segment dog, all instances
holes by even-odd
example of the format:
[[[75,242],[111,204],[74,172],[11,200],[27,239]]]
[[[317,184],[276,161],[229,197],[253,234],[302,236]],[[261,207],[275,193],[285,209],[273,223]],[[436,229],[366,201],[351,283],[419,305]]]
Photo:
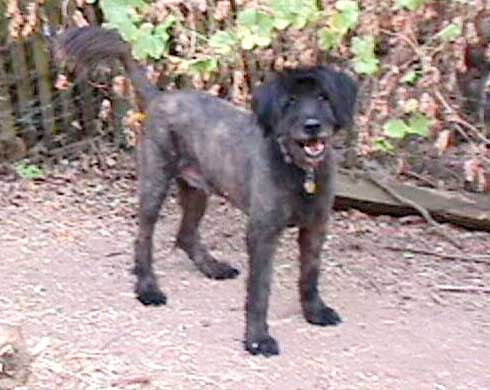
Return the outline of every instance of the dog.
[[[66,31],[58,41],[64,55],[75,60],[79,69],[85,69],[93,63],[115,58],[121,61],[133,84],[146,115],[144,131],[138,142],[139,229],[135,243],[135,295],[145,306],[166,304],[166,296],[159,287],[153,268],[153,235],[160,209],[172,181],[177,181],[179,201],[183,213],[176,241],[203,274],[211,279],[229,279],[238,276],[238,269],[213,258],[200,236],[199,225],[205,212],[209,194],[222,195],[248,216],[246,239],[249,262],[249,272],[247,281],[245,347],[250,353],[268,356],[280,354],[278,343],[269,333],[267,322],[273,255],[281,234],[288,227],[299,227],[300,271],[299,290],[303,316],[309,323],[322,326],[338,324],[341,320],[336,311],[325,304],[318,293],[321,253],[334,197],[334,182],[335,168],[331,140],[335,131],[352,126],[357,92],[356,83],[345,73],[323,66],[284,70],[252,93],[252,112],[240,109],[223,99],[195,90],[162,92],[147,81],[143,70],[131,58],[129,48],[116,31],[95,27],[85,27]]]

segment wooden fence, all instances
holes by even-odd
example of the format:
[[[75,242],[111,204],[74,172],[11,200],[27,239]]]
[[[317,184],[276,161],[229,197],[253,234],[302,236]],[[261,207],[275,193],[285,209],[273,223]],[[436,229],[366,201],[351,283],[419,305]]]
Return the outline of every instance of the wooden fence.
[[[81,81],[64,90],[55,87],[59,69],[53,54],[52,37],[60,28],[71,24],[71,16],[75,10],[74,2],[67,2],[68,6],[63,15],[59,1],[49,0],[43,7],[43,24],[34,35],[13,42],[8,33],[9,20],[2,9],[0,15],[0,161],[17,159],[24,156],[28,149],[32,154],[41,155],[47,150],[65,145],[93,135],[97,130],[96,116],[101,97],[87,82]],[[78,9],[90,23],[95,24],[100,21],[100,16],[95,8],[87,4],[82,10]]]

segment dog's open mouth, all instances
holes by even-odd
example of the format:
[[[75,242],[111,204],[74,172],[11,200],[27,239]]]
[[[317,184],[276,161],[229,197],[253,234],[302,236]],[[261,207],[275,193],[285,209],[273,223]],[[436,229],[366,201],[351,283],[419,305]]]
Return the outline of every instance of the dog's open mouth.
[[[307,157],[312,159],[316,159],[322,156],[326,148],[325,139],[316,138],[314,139],[304,140],[298,141],[299,146],[301,147]]]

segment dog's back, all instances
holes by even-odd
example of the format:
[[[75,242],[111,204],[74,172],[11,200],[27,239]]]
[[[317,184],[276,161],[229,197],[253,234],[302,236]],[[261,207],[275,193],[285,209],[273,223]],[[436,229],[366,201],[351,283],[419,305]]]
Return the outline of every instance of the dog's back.
[[[260,159],[263,135],[258,127],[254,116],[248,111],[243,110],[224,100],[199,91],[189,90],[163,92],[152,101],[147,110],[147,121],[144,135],[162,140],[161,144],[163,148],[169,148],[168,153],[173,155],[177,162],[180,175],[194,186],[225,196],[244,212],[248,203],[246,186],[249,182],[248,175],[255,160]]]

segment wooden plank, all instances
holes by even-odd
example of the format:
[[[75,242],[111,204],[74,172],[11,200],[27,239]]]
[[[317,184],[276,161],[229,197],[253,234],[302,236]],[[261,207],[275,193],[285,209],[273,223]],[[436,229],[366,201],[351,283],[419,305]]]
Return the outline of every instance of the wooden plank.
[[[12,66],[12,71],[15,76],[18,110],[19,117],[23,125],[22,136],[30,148],[32,146],[37,142],[37,130],[34,124],[34,118],[31,117],[33,111],[32,106],[34,102],[33,97],[33,93],[29,69],[26,57],[26,53],[24,43],[19,42],[11,46]]]
[[[436,221],[450,223],[467,228],[490,231],[490,196],[486,194],[459,193],[415,187],[395,182],[390,180],[387,184],[400,195],[417,203],[429,211]],[[399,216],[416,215],[417,211],[408,206],[401,203],[381,188],[363,176],[355,178],[345,173],[339,173],[336,180],[336,192],[335,209],[341,209],[354,208],[370,214],[387,214]]]
[[[16,134],[15,123],[13,113],[12,103],[9,89],[8,76],[5,70],[4,65],[4,61],[6,50],[2,50],[0,53],[0,139],[13,138]]]
[[[43,139],[45,146],[49,147],[54,136],[57,131],[55,120],[55,113],[53,97],[51,86],[52,86],[50,65],[49,62],[49,49],[45,41],[40,34],[36,34],[32,39],[32,50],[35,68],[38,78],[37,80],[41,114],[41,119],[43,127]]]

